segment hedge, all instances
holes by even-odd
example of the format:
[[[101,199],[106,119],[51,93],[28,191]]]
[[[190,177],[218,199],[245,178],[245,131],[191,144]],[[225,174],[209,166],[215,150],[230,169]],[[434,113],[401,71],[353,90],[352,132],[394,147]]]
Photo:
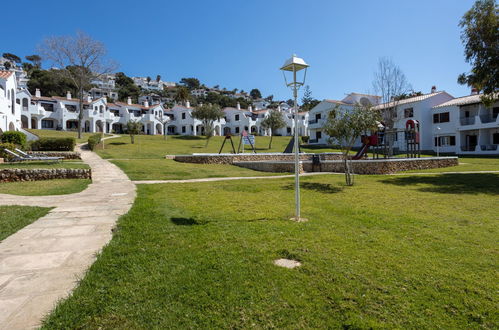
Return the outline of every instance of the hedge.
[[[21,132],[15,131],[8,131],[6,132],[5,132],[1,135],[0,140],[3,143],[10,143],[23,147],[27,144],[26,143],[27,139],[25,134]]]
[[[99,144],[101,140],[102,136],[101,133],[97,133],[99,134],[94,134],[89,137],[88,140],[88,146],[90,150],[94,150],[95,146]]]
[[[16,144],[10,143],[0,143],[0,158],[3,158],[7,160],[10,160],[14,157],[3,150],[5,149],[9,149],[11,151],[15,152],[15,150],[13,149],[17,148]]]
[[[30,148],[34,151],[73,151],[76,143],[75,138],[70,137],[64,138],[45,137],[33,142]]]

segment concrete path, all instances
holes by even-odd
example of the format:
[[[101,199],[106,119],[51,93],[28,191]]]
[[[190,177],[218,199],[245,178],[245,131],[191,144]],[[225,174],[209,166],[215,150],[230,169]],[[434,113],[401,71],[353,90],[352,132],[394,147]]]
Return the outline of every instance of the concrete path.
[[[0,243],[0,329],[23,329],[37,327],[44,316],[54,307],[58,300],[66,297],[84,275],[86,270],[94,262],[96,253],[113,238],[111,232],[119,216],[128,212],[136,196],[135,186],[118,167],[89,151],[80,150],[83,161],[89,164],[92,170],[92,182],[84,192],[69,195],[47,196],[17,196],[0,194],[0,205],[20,205],[56,207],[46,215],[7,238]]]

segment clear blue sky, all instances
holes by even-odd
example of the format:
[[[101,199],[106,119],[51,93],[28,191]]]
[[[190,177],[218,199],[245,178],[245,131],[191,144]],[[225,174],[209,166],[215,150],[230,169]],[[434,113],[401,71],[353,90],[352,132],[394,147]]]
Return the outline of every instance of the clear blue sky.
[[[473,0],[405,0],[351,1],[313,0],[306,1],[286,0],[163,1],[135,0],[110,1],[26,0],[12,13],[3,16],[3,31],[0,35],[0,52],[10,52],[23,56],[34,53],[37,45],[45,36],[75,33],[78,29],[105,43],[110,57],[120,64],[119,70],[131,76],[162,76],[163,80],[177,81],[184,77],[196,77],[209,86],[218,84],[229,89],[238,88],[248,91],[253,87],[259,88],[264,96],[272,94],[277,98],[288,99],[290,94],[283,85],[282,75],[278,69],[293,52],[310,63],[307,82],[316,98],[340,99],[348,92],[372,92],[372,80],[378,58],[386,55],[402,68],[414,89],[428,92],[433,84],[455,96],[468,95],[468,87],[458,85],[456,81],[458,74],[469,69],[464,59],[458,23],[464,12],[473,6]]]

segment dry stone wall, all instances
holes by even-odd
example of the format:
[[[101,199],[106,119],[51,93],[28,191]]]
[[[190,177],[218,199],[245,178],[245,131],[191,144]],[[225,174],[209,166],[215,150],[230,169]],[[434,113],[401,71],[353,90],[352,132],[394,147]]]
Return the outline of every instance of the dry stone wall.
[[[289,161],[294,161],[294,154],[272,153],[261,153],[253,154],[247,153],[249,154],[204,154],[182,155],[178,155],[174,156],[174,160],[181,162],[204,164],[232,164],[236,162],[270,161],[280,161],[284,162]],[[325,161],[330,160],[338,160],[342,157],[340,153],[321,153],[320,156],[321,160]],[[308,154],[304,153],[300,155],[300,161],[311,161],[314,154]]]
[[[12,168],[10,169],[4,169],[0,170],[0,182],[32,181],[44,180],[59,179],[91,179],[91,169],[65,169],[61,168],[55,169],[18,169]]]
[[[29,154],[42,156],[53,157],[64,157],[64,159],[81,159],[80,153],[76,152],[68,151],[42,151],[44,152],[36,151],[28,151],[27,153]]]
[[[359,160],[352,160],[352,166],[355,174],[389,174],[401,171],[414,170],[420,170],[454,166],[458,165],[458,157],[430,157],[428,158],[402,159]],[[233,163],[235,165],[260,171],[271,172],[294,172],[294,162],[288,161],[244,161]],[[302,161],[301,168],[301,172],[344,172],[344,162],[341,160],[331,160],[329,161],[322,161],[320,165],[315,165],[310,161]]]

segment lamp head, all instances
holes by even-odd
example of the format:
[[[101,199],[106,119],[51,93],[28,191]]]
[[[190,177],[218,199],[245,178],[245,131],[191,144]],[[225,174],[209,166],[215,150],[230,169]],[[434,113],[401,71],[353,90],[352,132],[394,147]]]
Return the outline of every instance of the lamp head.
[[[280,68],[280,70],[287,71],[299,71],[303,69],[305,69],[310,66],[303,60],[304,59],[298,57],[294,54],[293,53],[292,57],[285,61],[284,65]]]

